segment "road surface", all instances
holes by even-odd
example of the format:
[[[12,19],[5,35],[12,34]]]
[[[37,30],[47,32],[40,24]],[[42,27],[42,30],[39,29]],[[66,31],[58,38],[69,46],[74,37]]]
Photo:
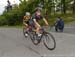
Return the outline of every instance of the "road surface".
[[[33,45],[33,44],[29,38],[25,39],[27,38],[24,38],[22,31],[22,29],[10,28],[0,28],[0,57],[43,57],[41,56],[46,57],[75,57],[75,28],[73,27],[74,28],[65,27],[65,29],[63,33],[58,32],[58,33],[54,31],[52,32],[51,32],[54,36],[56,40],[56,45],[57,43],[56,48],[56,49],[52,51],[49,50],[45,48],[42,42],[38,45],[37,46]]]

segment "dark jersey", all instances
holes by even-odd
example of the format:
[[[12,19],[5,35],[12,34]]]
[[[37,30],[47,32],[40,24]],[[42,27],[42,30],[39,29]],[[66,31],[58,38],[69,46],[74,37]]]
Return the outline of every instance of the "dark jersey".
[[[33,14],[32,17],[32,19],[36,19],[37,21],[44,18],[44,16],[42,15],[38,15],[38,16],[35,14]]]

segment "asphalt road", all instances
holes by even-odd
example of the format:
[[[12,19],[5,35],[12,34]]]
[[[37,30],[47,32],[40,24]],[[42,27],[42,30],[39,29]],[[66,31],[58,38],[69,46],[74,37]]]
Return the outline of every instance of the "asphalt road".
[[[10,28],[0,28],[0,57],[43,57],[41,56],[46,57],[75,57],[75,28],[73,27],[74,28],[69,27],[65,27],[64,32],[63,33],[59,32],[55,32],[53,29],[53,32],[51,32],[54,36],[56,40],[56,45],[57,43],[56,48],[56,49],[52,51],[49,50],[45,48],[42,42],[38,45],[36,46],[33,44],[29,38],[26,39],[23,35],[22,29]]]

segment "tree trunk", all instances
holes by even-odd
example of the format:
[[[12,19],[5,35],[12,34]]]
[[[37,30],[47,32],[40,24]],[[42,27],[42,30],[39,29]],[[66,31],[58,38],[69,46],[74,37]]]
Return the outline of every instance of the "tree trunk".
[[[62,11],[61,9],[62,13],[66,14],[66,9],[65,0],[61,0],[61,7]]]
[[[74,1],[74,2],[72,6],[73,8],[73,14],[75,14],[75,0]]]

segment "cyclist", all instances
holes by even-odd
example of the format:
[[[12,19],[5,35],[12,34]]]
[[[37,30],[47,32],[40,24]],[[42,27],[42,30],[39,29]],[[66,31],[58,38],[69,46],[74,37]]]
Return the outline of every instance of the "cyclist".
[[[26,12],[24,17],[23,18],[23,23],[26,28],[26,31],[25,36],[28,36],[27,31],[29,31],[30,26],[29,23],[30,18],[31,20],[31,16],[30,12]]]
[[[37,36],[41,36],[40,31],[41,26],[38,21],[39,20],[43,19],[42,20],[46,23],[44,24],[49,25],[47,21],[41,12],[41,10],[42,9],[39,8],[35,9],[35,12],[32,16],[33,21],[34,21],[35,26],[36,30],[35,28],[37,34],[39,35]]]

